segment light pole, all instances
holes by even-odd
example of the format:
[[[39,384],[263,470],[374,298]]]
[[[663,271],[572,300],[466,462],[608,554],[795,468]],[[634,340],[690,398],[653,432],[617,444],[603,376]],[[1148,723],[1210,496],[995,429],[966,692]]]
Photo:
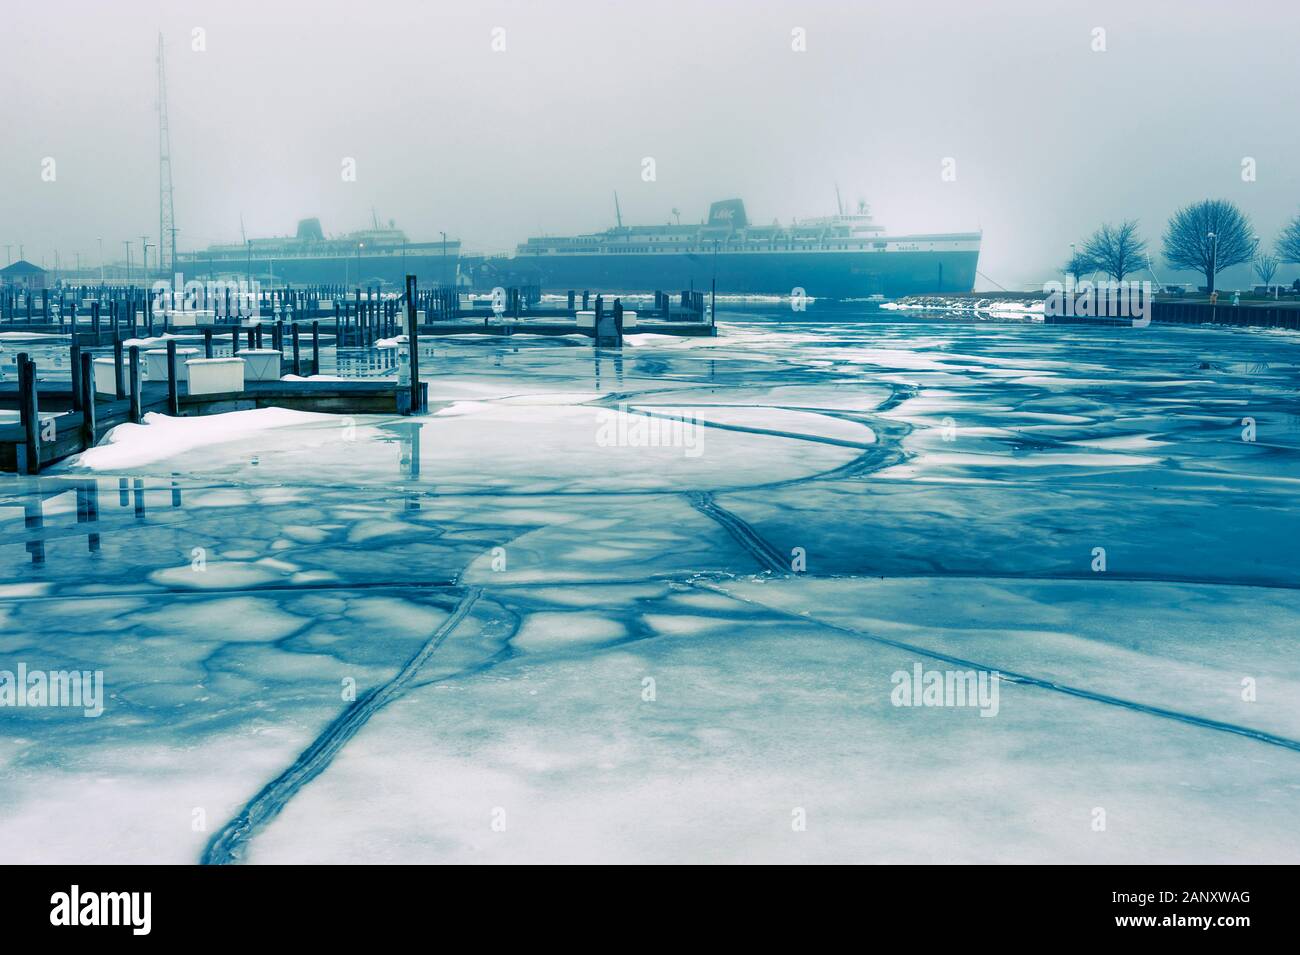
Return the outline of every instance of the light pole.
[[[1207,277],[1207,293],[1212,297],[1215,292],[1215,280],[1217,261],[1217,238],[1215,233],[1211,231],[1206,234],[1210,242],[1210,262],[1209,273]]]
[[[447,236],[446,232],[440,230],[440,234],[442,241],[441,253],[442,259],[440,280],[438,284],[442,287],[442,277],[446,277],[446,254]]]
[[[712,325],[716,325],[716,270],[718,247],[718,240],[714,239],[713,261],[711,291],[710,314],[710,320]]]
[[[131,260],[130,256],[131,252],[130,245],[130,240],[123,240],[123,244],[125,249],[126,259],[126,280],[128,287],[131,283]]]
[[[99,251],[100,275],[100,284],[103,285],[105,280],[105,271],[103,249],[103,239],[101,235],[97,239]]]

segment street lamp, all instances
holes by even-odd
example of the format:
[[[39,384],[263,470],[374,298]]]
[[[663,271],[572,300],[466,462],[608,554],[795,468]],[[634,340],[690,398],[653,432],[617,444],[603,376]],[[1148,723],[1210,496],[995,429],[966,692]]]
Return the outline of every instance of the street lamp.
[[[101,287],[105,281],[105,270],[103,250],[103,239],[101,235],[97,239],[99,251],[100,271]]]
[[[1210,296],[1213,296],[1215,292],[1215,280],[1217,261],[1217,238],[1215,232],[1207,232],[1207,236],[1210,241],[1210,265],[1207,286],[1207,291]]]
[[[715,238],[713,251],[712,264],[711,297],[710,306],[710,321],[712,325],[716,325],[716,273],[718,246],[718,240]]]
[[[446,275],[446,254],[447,236],[446,232],[440,230],[440,234],[442,239],[442,244],[441,253],[442,259],[439,286],[440,288]]]

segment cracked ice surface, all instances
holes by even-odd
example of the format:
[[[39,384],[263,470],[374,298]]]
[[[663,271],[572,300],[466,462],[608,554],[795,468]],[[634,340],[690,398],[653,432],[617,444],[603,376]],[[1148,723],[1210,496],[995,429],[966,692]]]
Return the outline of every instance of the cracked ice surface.
[[[345,716],[369,692],[391,685],[472,592],[478,601],[413,674],[240,848],[247,861],[1300,861],[1300,662],[1297,356],[1294,336],[1198,329],[1058,329],[1037,324],[895,320],[809,326],[740,321],[710,340],[638,335],[619,356],[573,340],[434,340],[422,356],[434,413],[419,419],[249,413],[120,429],[107,444],[37,479],[7,476],[0,495],[0,668],[103,670],[107,702],[96,720],[66,708],[0,708],[0,860],[197,862],[211,838]],[[1005,673],[994,718],[969,707],[894,707],[891,674],[924,668],[978,667]],[[648,445],[647,414],[693,421],[688,443]],[[798,577],[763,571],[799,548],[807,567]]]

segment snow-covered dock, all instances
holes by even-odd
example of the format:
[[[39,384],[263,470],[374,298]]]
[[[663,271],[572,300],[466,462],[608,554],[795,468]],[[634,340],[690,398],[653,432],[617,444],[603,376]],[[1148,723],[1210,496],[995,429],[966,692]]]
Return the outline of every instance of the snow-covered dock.
[[[408,387],[389,381],[312,378],[269,381],[245,381],[238,390],[190,394],[188,382],[178,382],[176,412],[181,416],[207,415],[247,409],[273,407],[347,415],[408,413],[410,404]],[[73,410],[72,390],[65,388],[41,389],[40,396],[36,468],[31,468],[30,435],[12,410],[20,404],[19,383],[0,382],[0,471],[32,473],[92,447],[98,437],[115,427],[134,420],[130,398],[95,401],[94,415],[88,417],[84,410]],[[141,382],[140,414],[170,412],[170,396],[166,382]]]

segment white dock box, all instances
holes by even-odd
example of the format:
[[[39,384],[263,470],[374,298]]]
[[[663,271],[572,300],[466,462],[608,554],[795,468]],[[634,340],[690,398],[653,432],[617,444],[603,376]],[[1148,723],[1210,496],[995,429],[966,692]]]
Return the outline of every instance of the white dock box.
[[[246,364],[244,375],[246,381],[279,381],[281,377],[281,367],[282,353],[275,349],[245,349],[239,353],[238,357],[244,360]]]
[[[150,349],[145,352],[146,364],[146,376],[148,380],[156,382],[166,382],[168,377],[167,368],[167,348]],[[199,350],[195,348],[176,348],[177,357],[176,364],[178,381],[187,381],[187,373],[186,364],[187,360],[199,355]]]
[[[576,313],[577,327],[584,329],[595,329],[595,310],[583,310]]]
[[[189,359],[186,363],[188,376],[188,394],[193,395],[212,394],[243,391],[245,362],[242,358],[234,357]]]
[[[116,397],[116,387],[115,362],[113,358],[102,357],[93,359],[92,366],[92,374],[95,392],[100,395],[106,395],[110,397]],[[127,372],[127,367],[124,362],[124,376]],[[129,379],[124,378],[124,385]]]

